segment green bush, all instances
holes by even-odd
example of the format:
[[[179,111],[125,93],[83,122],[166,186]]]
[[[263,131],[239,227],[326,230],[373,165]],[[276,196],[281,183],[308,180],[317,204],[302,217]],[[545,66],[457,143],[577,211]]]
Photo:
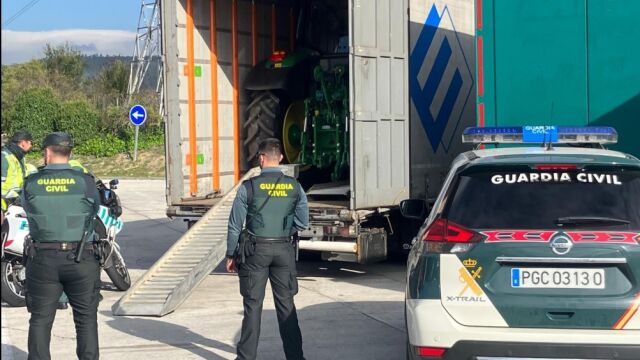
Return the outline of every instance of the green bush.
[[[99,131],[98,125],[99,121],[98,115],[88,103],[84,101],[70,101],[62,104],[54,125],[56,131],[64,131],[70,133],[77,147],[86,141],[96,136]]]
[[[101,116],[102,120],[100,124],[101,131],[119,136],[123,138],[133,137],[135,128],[131,123],[129,119],[129,112],[130,106],[123,105],[119,106],[112,105],[107,107],[102,111]],[[162,132],[164,128],[163,120],[154,107],[150,106],[145,108],[147,109],[147,119],[145,123],[140,126],[140,132],[150,132],[155,133]]]
[[[85,155],[92,155],[98,157],[107,157],[116,155],[127,151],[127,143],[121,139],[111,134],[106,134],[89,139],[77,147],[74,151],[78,154]]]
[[[98,157],[104,157],[113,156],[122,153],[133,153],[135,137],[133,128],[131,131],[124,132],[118,136],[110,134],[103,134],[92,138],[84,142],[75,149],[75,152],[82,155],[92,155]],[[146,131],[141,128],[139,136],[138,150],[144,150],[160,146],[164,144],[164,133],[157,131]]]
[[[142,150],[164,144],[164,128],[159,126],[153,126],[146,123],[140,127],[138,148]],[[129,151],[132,152],[134,148],[135,136],[135,127],[130,124],[117,132],[117,136],[127,143]]]
[[[127,128],[132,127],[128,119],[128,110],[123,106],[114,106],[109,106],[103,110],[101,115],[102,121],[100,125],[102,131],[110,134],[117,135],[122,132],[126,131]]]
[[[44,87],[47,82],[47,76],[42,60],[32,60],[23,64],[2,65],[1,97],[2,119],[2,132],[7,133],[12,127],[10,123],[10,111],[18,95],[25,90],[36,87]]]
[[[142,150],[148,149],[163,145],[165,140],[164,137],[164,132],[152,131],[142,133],[142,129],[139,135],[139,149]]]
[[[53,91],[49,88],[40,87],[28,89],[20,93],[16,98],[8,114],[10,121],[11,128],[9,129],[12,133],[20,129],[26,129],[32,133],[34,140],[34,144],[37,150],[46,135],[53,131],[54,127],[54,122],[59,113],[61,106]]]

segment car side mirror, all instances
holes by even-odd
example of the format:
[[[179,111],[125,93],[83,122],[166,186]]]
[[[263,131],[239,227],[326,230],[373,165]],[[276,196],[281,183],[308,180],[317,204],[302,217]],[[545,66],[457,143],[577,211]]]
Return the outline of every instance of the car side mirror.
[[[427,214],[427,206],[426,201],[419,199],[407,199],[409,200],[404,200],[400,202],[400,210],[402,215],[407,218],[419,219],[421,220],[425,218]]]

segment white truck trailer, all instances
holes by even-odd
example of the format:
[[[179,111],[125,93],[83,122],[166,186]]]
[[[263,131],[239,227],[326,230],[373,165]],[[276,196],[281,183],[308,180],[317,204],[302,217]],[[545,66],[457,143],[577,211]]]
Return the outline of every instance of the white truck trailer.
[[[435,199],[452,158],[463,150],[460,131],[475,123],[474,0],[254,0],[165,0],[161,4],[166,140],[167,215],[195,222],[233,188],[252,165],[256,142],[267,136],[279,137],[285,146],[286,162],[300,164],[297,171],[310,200],[311,228],[301,234],[300,250],[319,251],[324,259],[364,263],[385,259],[388,253],[406,250],[418,224],[399,217],[399,202],[409,197]]]

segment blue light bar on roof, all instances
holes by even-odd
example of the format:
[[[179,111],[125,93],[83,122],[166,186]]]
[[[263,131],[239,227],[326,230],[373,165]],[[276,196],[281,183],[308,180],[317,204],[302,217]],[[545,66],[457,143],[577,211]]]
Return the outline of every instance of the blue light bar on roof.
[[[471,127],[464,130],[463,135],[463,142],[479,144],[484,143],[519,144],[534,143],[541,144],[544,143],[589,144],[613,144],[617,143],[618,137],[617,131],[611,127],[573,127],[551,126],[522,126],[520,127]]]

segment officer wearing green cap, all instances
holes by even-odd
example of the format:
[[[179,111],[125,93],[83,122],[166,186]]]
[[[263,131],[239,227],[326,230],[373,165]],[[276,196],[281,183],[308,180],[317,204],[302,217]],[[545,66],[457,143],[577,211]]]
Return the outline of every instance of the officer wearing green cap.
[[[17,198],[24,182],[24,178],[29,174],[24,159],[25,155],[32,149],[32,136],[27,130],[18,130],[12,136],[9,143],[1,149],[1,184],[2,208],[3,214],[7,209],[7,205]]]
[[[92,177],[71,168],[68,164],[73,142],[69,134],[56,132],[47,136],[43,142],[45,168],[26,178],[22,193],[22,203],[27,215],[32,243],[27,245],[26,283],[27,305],[31,314],[28,338],[29,359],[51,359],[49,348],[51,337],[51,331],[57,308],[57,302],[63,291],[67,294],[72,308],[77,337],[76,354],[80,360],[99,359],[97,319],[100,285],[100,267],[92,247],[94,219],[99,209],[99,196]]]
[[[256,359],[260,329],[262,308],[267,278],[271,282],[279,328],[285,354],[287,360],[303,360],[302,339],[293,298],[299,292],[296,275],[295,250],[291,240],[293,234],[308,227],[309,214],[306,196],[301,186],[294,178],[284,175],[278,167],[283,158],[279,141],[273,138],[264,140],[259,147],[258,156],[262,170],[260,175],[244,182],[239,188],[229,217],[227,245],[227,271],[232,272],[237,269],[240,281],[240,292],[243,297],[244,317],[242,324],[241,337],[237,346],[237,360]],[[236,249],[246,219],[246,228],[240,248]],[[239,251],[242,263],[237,264],[233,255]]]

